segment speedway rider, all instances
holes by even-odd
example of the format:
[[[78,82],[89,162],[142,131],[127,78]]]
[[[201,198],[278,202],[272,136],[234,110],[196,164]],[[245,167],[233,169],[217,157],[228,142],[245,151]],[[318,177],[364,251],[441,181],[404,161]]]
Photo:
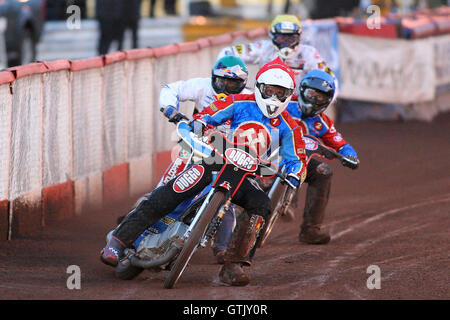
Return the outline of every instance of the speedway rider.
[[[194,102],[195,109],[194,113],[200,112],[213,102],[222,99],[231,94],[249,94],[252,92],[245,88],[248,76],[248,71],[246,66],[240,58],[232,56],[224,56],[216,61],[212,69],[211,78],[193,78],[185,81],[181,80],[165,85],[160,92],[159,102],[163,113],[168,116],[171,122],[178,122],[179,112],[179,102],[190,101]],[[223,263],[223,256],[230,240],[235,223],[233,206],[230,206],[230,210],[224,216],[217,235],[217,240],[213,244],[213,253],[219,263]],[[178,174],[184,170],[188,159],[186,152],[181,151],[179,155],[170,165],[159,182],[158,186],[165,184]],[[225,131],[230,130],[225,126],[220,127]]]
[[[269,31],[270,40],[260,40],[256,42],[247,44],[241,44],[223,48],[218,55],[219,58],[228,55],[240,57],[246,64],[255,64],[261,67],[268,62],[278,57],[294,71],[297,87],[301,80],[306,73],[314,69],[321,69],[331,73],[324,60],[315,47],[300,43],[302,32],[302,26],[298,18],[293,15],[278,15],[272,22]]]
[[[306,75],[301,81],[299,85],[298,98],[298,106],[290,104],[287,109],[289,113],[298,123],[301,127],[304,134],[308,134],[320,138],[325,145],[335,150],[342,155],[355,161],[358,165],[352,166],[345,162],[342,163],[353,169],[357,168],[359,164],[358,156],[354,148],[344,140],[342,136],[336,129],[333,122],[324,112],[333,100],[336,92],[334,77],[328,73],[321,70],[313,70]],[[302,223],[299,235],[299,241],[304,243],[317,244],[324,244],[330,242],[330,235],[321,229],[329,196],[331,185],[332,172],[328,164],[313,158],[308,162],[306,181],[308,184]],[[295,208],[297,201],[294,200],[292,204]]]
[[[195,109],[193,113],[201,112],[206,107],[215,101],[229,94],[252,93],[245,88],[248,76],[248,71],[246,65],[240,58],[232,56],[224,56],[216,61],[212,69],[211,78],[194,78],[185,81],[181,80],[166,85],[161,89],[159,101],[164,113],[169,116],[171,121],[178,122],[177,115],[178,117],[179,102],[190,101],[194,102]]]
[[[261,153],[269,150],[272,144],[278,145],[288,174],[289,184],[293,187],[299,187],[306,176],[304,142],[301,130],[285,110],[291,99],[295,86],[294,73],[279,58],[262,67],[256,77],[255,94],[247,94],[229,95],[226,99],[214,102],[210,107],[217,110],[213,115],[205,114],[190,123],[194,133],[201,135],[207,126],[218,126],[230,120],[230,125],[235,141],[252,145]],[[101,253],[101,260],[108,265],[116,266],[125,248],[133,243],[144,230],[172,211],[183,201],[198,193],[211,182],[211,172],[217,169],[217,164],[211,164],[207,159],[188,166],[182,174],[194,168],[205,173],[182,191],[174,189],[174,179],[152,191],[131,211],[114,231],[108,243]],[[266,217],[271,211],[271,203],[266,194],[249,179],[245,179],[232,201],[243,208],[247,214],[242,214],[243,218],[235,230],[229,247],[224,258],[225,262],[218,276],[222,282],[232,285],[248,285],[250,278],[242,267],[250,264],[249,254],[254,245],[258,230]]]

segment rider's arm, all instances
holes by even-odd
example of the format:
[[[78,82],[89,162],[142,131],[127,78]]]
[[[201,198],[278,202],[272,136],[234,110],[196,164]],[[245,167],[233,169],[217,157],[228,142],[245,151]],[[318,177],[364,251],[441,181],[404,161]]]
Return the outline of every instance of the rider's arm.
[[[355,158],[358,158],[357,154],[354,148],[348,143],[346,141],[342,136],[335,128],[334,123],[329,117],[322,113],[319,117],[327,124],[328,130],[320,137],[326,146],[330,147],[337,151],[344,156],[351,156]]]
[[[234,111],[234,95],[229,95],[226,99],[222,100],[218,100],[214,102],[206,108],[201,112],[196,114],[194,118],[200,119],[207,125],[217,126],[223,124],[228,120],[232,119]]]
[[[327,70],[330,70],[326,63],[325,59],[323,59],[317,49],[312,46],[306,45],[301,45],[301,51],[303,55],[304,61],[305,59],[304,71],[307,73],[315,69],[319,69],[327,72],[334,75]]]
[[[160,93],[159,102],[162,108],[166,109],[165,108],[169,106],[175,107],[179,110],[179,102],[188,101],[192,101],[196,102],[201,99],[202,91],[204,86],[205,78],[194,78],[184,81],[177,81],[166,85],[161,89]]]
[[[332,148],[337,151],[343,146],[348,143],[343,139],[343,138],[341,134],[335,129],[334,123],[326,114],[322,113],[318,116],[318,120],[322,122],[322,123],[328,130],[321,136],[320,137],[325,145]]]
[[[219,53],[217,59],[221,58],[228,55],[235,56],[240,58],[247,64],[259,64],[264,51],[263,49],[265,45],[264,41],[266,40],[262,40],[253,43],[245,44],[240,44],[223,48]]]

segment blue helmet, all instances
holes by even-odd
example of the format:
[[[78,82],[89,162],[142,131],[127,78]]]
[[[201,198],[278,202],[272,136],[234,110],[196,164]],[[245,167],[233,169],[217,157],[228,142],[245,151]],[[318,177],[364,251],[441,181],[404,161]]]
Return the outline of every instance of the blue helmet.
[[[330,74],[322,70],[317,69],[312,71],[311,71],[304,76],[300,83],[299,88],[298,102],[304,116],[308,117],[320,114],[328,107],[334,96],[336,90],[334,77]]]

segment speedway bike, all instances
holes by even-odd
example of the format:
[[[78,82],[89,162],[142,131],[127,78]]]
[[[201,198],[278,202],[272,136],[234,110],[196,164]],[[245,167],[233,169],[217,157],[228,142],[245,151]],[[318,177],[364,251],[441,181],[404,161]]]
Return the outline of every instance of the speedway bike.
[[[211,183],[195,196],[182,202],[176,209],[145,230],[134,242],[130,247],[124,250],[124,255],[115,269],[115,273],[118,278],[125,280],[133,279],[144,270],[160,271],[165,270],[169,271],[164,283],[165,288],[173,288],[185,270],[194,253],[199,248],[203,248],[213,241],[225,213],[231,205],[231,200],[246,177],[271,178],[276,176],[285,182],[283,175],[279,174],[278,169],[273,163],[261,159],[253,148],[245,144],[231,142],[220,132],[215,130],[202,137],[197,136],[193,133],[186,116],[180,115],[176,123],[177,127],[176,132],[180,138],[179,143],[183,149],[189,152],[191,156],[187,163],[192,162],[196,159],[204,159],[205,162],[214,164],[214,169],[211,174]],[[182,179],[184,173],[180,173],[176,179]],[[111,236],[112,230],[107,238]]]

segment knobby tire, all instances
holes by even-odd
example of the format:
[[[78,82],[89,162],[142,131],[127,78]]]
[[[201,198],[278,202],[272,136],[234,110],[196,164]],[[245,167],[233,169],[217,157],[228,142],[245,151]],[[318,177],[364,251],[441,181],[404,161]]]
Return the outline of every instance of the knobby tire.
[[[204,235],[209,225],[225,199],[225,193],[221,191],[216,191],[212,197],[207,207],[197,223],[197,224],[186,241],[182,249],[170,271],[164,283],[164,288],[170,289],[174,286],[180,277],[190,260],[199,244],[200,241]]]

